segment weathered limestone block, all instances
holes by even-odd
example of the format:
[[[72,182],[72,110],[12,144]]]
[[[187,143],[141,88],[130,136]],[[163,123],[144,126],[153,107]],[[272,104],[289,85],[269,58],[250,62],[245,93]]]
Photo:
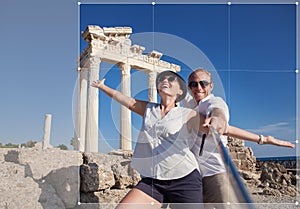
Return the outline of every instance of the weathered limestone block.
[[[233,138],[232,137],[228,137],[228,144],[229,144],[233,147],[244,147],[245,145],[244,140]]]
[[[117,149],[119,150],[114,150],[108,153],[108,155],[122,156],[124,159],[131,159],[133,155],[133,151],[131,150],[123,150]]]
[[[255,163],[249,160],[249,158],[248,158],[244,160],[241,160],[241,164],[240,169],[243,170],[250,171],[254,171],[255,169]]]
[[[79,181],[79,167],[77,166],[71,166],[62,168],[54,170],[53,170],[44,178],[46,181],[48,183],[54,188],[58,196],[60,197],[64,204],[66,208],[73,208],[77,203],[78,202],[79,190],[78,188],[79,184],[78,179]]]
[[[243,178],[243,179],[248,180],[253,179],[254,178],[254,174],[252,172],[246,171],[241,171],[240,173]]]
[[[93,192],[110,188],[110,187],[114,186],[115,182],[114,176],[112,171],[111,171],[109,167],[101,165],[102,164],[92,163],[88,163],[90,164],[80,166],[81,191],[84,192]]]
[[[115,150],[108,154],[98,153],[83,153],[83,161],[85,164],[81,165],[80,173],[81,177],[81,189],[80,202],[85,203],[103,203],[114,204],[119,202],[126,194],[140,179],[140,175],[135,170],[130,167],[130,164],[132,156],[132,151]],[[99,181],[99,179],[102,179],[102,182]],[[109,207],[115,208],[110,205]]]
[[[108,166],[106,167],[110,168],[112,164],[119,163],[124,160],[124,159],[123,155],[112,155],[101,153],[84,153],[84,157],[85,155],[87,160],[86,163],[86,164],[91,163],[97,163],[99,165]]]
[[[119,203],[122,199],[131,189],[127,188],[125,189],[114,189],[106,190],[99,192],[95,192],[94,194],[98,197],[99,201],[99,202],[104,203]]]
[[[287,173],[287,169],[282,165],[281,165],[278,163],[275,164],[275,165],[279,172],[282,173]]]
[[[130,185],[132,185],[131,178],[132,177],[128,175],[126,171],[122,166],[118,164],[114,164],[113,166],[112,164],[112,170],[114,174],[116,180],[115,187],[119,189],[123,189],[129,186]]]
[[[243,152],[237,152],[237,158],[241,160],[246,160],[247,158],[247,153]]]
[[[253,155],[253,152],[251,148],[247,147],[244,146],[244,140],[237,139],[229,137],[228,138],[228,142],[229,152],[232,159],[235,165],[238,170],[247,171],[255,171],[256,159]]]
[[[0,194],[0,208],[35,208],[40,209],[64,209],[65,207],[63,203],[57,195],[55,191],[49,184],[45,184],[40,181],[36,181],[30,177],[25,177],[25,166],[16,164],[11,162],[2,162],[0,165]]]
[[[269,181],[268,180],[272,182],[275,181],[273,175],[272,170],[270,170],[266,167],[262,167],[261,169],[261,173],[260,180],[263,182]]]
[[[248,155],[249,156],[255,161],[256,161],[256,157],[254,155],[253,151],[251,147],[246,147],[246,152]]]
[[[86,158],[89,163],[92,162],[97,163],[95,164],[100,165],[104,168],[113,172],[115,183],[114,187],[121,189],[123,189],[127,187],[131,187],[135,186],[138,181],[140,180],[140,176],[138,172],[131,168],[130,164],[132,155],[132,151],[120,150],[114,150],[108,154],[98,153],[85,153]]]
[[[242,170],[240,169],[241,165],[241,160],[232,158],[232,160],[235,166],[238,170]]]
[[[77,204],[79,195],[79,166],[82,161],[82,155],[77,151],[71,151],[61,150],[57,148],[43,149],[41,143],[37,143],[35,147],[31,148],[27,148],[11,149],[4,154],[4,158],[5,162],[13,162],[23,167],[24,169],[24,177],[27,177],[38,183],[43,182],[43,184],[51,184],[55,193],[64,204],[64,207],[60,206],[57,208],[64,208],[62,207],[72,208]],[[46,200],[45,204],[48,202]]]
[[[28,165],[31,169],[26,171],[28,171],[27,175],[31,175],[32,178],[36,179],[40,179],[49,174],[53,170],[54,170],[70,166],[79,166],[82,162],[82,155],[77,151],[73,151],[61,150],[57,148],[47,149],[43,150],[40,146],[42,146],[38,143],[34,148],[30,148],[14,150],[13,156],[10,157],[10,159],[14,158],[17,159],[13,162],[23,165]]]
[[[112,165],[112,170],[114,174],[115,180],[116,182],[114,186],[117,188],[122,189],[129,187],[132,187],[136,185],[140,179],[140,175],[135,170],[130,167],[130,161],[126,161],[121,163],[123,164],[116,164]]]
[[[277,190],[269,188],[263,190],[263,195],[267,195],[279,197],[281,196],[281,193]]]
[[[3,156],[3,158],[4,156],[3,161],[17,163],[15,164],[19,164],[19,153],[18,149],[10,149],[12,150],[7,150],[7,151]]]
[[[247,159],[245,160],[236,159],[232,159],[233,163],[234,163],[236,168],[238,169],[236,170],[245,171],[254,171],[255,167],[255,164]]]
[[[230,147],[229,151],[232,152],[245,152],[245,147]]]
[[[44,209],[62,209],[66,208],[64,203],[57,194],[55,189],[48,183],[45,181],[43,181],[39,183],[39,187],[40,187],[42,192],[39,198],[39,201],[42,205]]]
[[[230,152],[229,154],[232,160],[233,159],[238,159],[238,155],[237,152]]]

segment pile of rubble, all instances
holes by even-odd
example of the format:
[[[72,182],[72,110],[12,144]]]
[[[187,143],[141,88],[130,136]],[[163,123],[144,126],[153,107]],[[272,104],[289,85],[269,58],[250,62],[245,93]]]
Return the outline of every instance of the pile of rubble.
[[[291,172],[288,172],[286,168],[278,163],[271,162],[269,163],[266,162],[259,166],[256,163],[256,158],[254,157],[252,149],[244,146],[244,141],[239,139],[229,138],[228,142],[229,151],[233,162],[243,178],[247,186],[252,193],[266,195],[270,195],[279,197],[285,195],[294,197],[298,194],[297,189],[297,182],[296,180],[297,176]]]

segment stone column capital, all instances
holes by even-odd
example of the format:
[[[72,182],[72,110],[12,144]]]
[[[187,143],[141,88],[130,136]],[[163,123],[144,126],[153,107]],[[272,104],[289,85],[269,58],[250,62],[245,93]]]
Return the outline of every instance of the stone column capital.
[[[99,63],[100,65],[101,61],[100,57],[95,56],[91,56],[90,55],[89,60],[90,69],[94,67],[100,68],[99,67]]]
[[[157,76],[157,72],[155,71],[149,71],[148,73],[148,77],[149,81],[152,81],[150,82],[154,81],[155,82]]]
[[[157,71],[155,70],[153,70],[148,72],[148,100],[151,102],[157,102],[157,98],[156,83]]]
[[[131,65],[127,63],[119,63],[117,64],[120,69],[121,73],[121,75],[126,76],[130,76]]]

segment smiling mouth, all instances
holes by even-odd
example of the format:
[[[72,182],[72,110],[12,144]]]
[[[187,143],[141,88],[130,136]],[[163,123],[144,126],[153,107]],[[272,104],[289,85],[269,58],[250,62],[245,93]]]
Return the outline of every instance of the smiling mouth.
[[[205,93],[206,92],[196,92],[193,94],[200,95],[201,95]]]
[[[170,87],[166,84],[161,85],[161,88],[168,88]]]

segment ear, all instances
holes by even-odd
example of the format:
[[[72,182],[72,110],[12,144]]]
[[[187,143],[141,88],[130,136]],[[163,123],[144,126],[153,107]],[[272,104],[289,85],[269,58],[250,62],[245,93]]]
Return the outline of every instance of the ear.
[[[214,87],[214,84],[212,83],[210,85],[212,91]]]
[[[179,88],[178,95],[182,95],[183,93],[184,92],[180,89]]]

